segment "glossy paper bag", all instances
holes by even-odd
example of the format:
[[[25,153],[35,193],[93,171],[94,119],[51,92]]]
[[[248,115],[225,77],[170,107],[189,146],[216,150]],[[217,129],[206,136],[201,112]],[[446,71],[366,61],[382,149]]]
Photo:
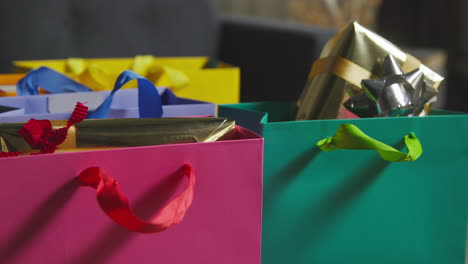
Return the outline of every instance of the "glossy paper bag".
[[[178,96],[186,98],[217,103],[235,103],[240,101],[240,69],[224,63],[214,63],[206,57],[167,57],[137,56],[133,58],[83,59],[75,58],[56,60],[20,61],[14,62],[16,72],[24,72],[42,66],[46,66],[60,72],[64,73],[94,90],[108,90],[112,89],[112,85],[117,77],[122,71],[130,69],[151,80],[155,85],[168,87],[174,91]],[[126,88],[134,88],[135,83],[126,85]]]
[[[0,158],[0,166],[9,176],[0,178],[0,208],[4,220],[0,228],[0,263],[78,263],[176,263],[219,263],[234,264],[241,263],[260,264],[262,169],[262,138],[244,129],[238,127],[233,135],[221,142],[177,144],[119,149]],[[112,194],[101,192],[119,185],[120,191],[129,199],[112,202]],[[99,182],[85,181],[88,176],[101,177]],[[128,204],[135,215],[121,215],[128,211]],[[190,202],[183,196],[194,197]],[[141,218],[141,224],[132,220]],[[174,215],[167,212],[180,212]],[[153,218],[151,223],[146,222]]]
[[[468,141],[464,140],[468,127],[468,115],[451,115],[433,110],[432,116],[422,117],[375,118],[362,119],[294,121],[297,110],[294,103],[268,103],[264,102],[219,106],[219,116],[230,117],[264,136],[265,144],[264,176],[263,263],[275,264],[292,263],[352,263],[369,264],[417,263],[432,264],[442,263],[459,264],[464,263],[467,228],[468,180],[465,167],[468,162]],[[368,136],[345,133],[349,127],[357,127]],[[414,154],[415,139],[419,139],[422,152]],[[350,148],[367,148],[376,150],[338,150],[344,146]],[[414,161],[388,162],[388,154],[399,160],[410,160]],[[397,150],[405,151],[405,142],[411,151],[407,154]],[[317,145],[318,141],[323,149],[332,151],[321,151]]]
[[[31,118],[40,119],[51,119],[60,120],[68,117],[77,101],[85,102],[91,111],[87,118],[131,118],[140,117],[144,118],[151,117],[204,116],[214,116],[216,112],[216,105],[183,98],[176,97],[171,90],[164,88],[156,88],[150,81],[134,72],[130,71],[125,71],[118,76],[112,91],[88,92],[71,92],[56,94],[37,95],[39,86],[43,87],[48,91],[65,91],[69,90],[76,91],[88,88],[63,75],[48,68],[43,67],[32,71],[18,83],[18,91],[22,96],[0,98],[0,105],[19,108],[24,110],[24,114],[15,116],[10,113],[0,114],[0,122],[25,122]],[[120,89],[130,81],[137,81],[137,89]]]

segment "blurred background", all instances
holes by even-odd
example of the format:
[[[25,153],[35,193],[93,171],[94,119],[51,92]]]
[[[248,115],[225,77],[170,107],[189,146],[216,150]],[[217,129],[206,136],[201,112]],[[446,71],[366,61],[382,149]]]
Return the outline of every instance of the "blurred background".
[[[341,27],[354,20],[358,21],[420,59],[427,65],[446,77],[445,83],[441,90],[438,106],[449,110],[468,111],[466,100],[468,93],[468,20],[468,2],[461,0],[413,0],[409,1],[399,0],[131,0],[17,0],[0,2],[0,32],[3,38],[0,44],[0,72],[10,72],[12,60],[48,59],[74,57],[127,57],[143,54],[150,54],[158,56],[210,56],[241,67],[242,75],[241,101],[276,100],[297,100],[313,61],[318,58],[323,44]]]
[[[215,0],[217,7],[222,13],[243,16],[258,17],[280,21],[287,23],[298,23],[334,29],[338,29],[355,20],[361,24],[373,30],[418,58],[435,71],[446,77],[437,106],[453,110],[468,111],[468,104],[466,98],[468,94],[468,22],[468,1],[458,0],[445,1],[441,0],[413,0],[409,1],[401,0]]]

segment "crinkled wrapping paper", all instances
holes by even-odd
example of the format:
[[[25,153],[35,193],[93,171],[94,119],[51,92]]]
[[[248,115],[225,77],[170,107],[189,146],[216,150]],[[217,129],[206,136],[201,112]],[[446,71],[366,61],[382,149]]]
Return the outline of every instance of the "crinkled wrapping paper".
[[[74,142],[69,142],[64,145],[59,145],[59,151],[75,151],[104,148],[127,147],[196,142],[212,142],[228,136],[234,131],[235,125],[235,121],[223,118],[148,118],[146,119],[115,119],[85,120],[74,127],[74,129],[69,131],[68,137],[73,139]],[[6,152],[19,152],[31,151],[32,149],[17,132],[25,123],[6,123],[0,125],[0,135],[1,151]],[[65,124],[67,121],[50,121],[55,125]]]
[[[353,22],[339,32],[331,39],[327,43],[322,51],[320,58],[314,64],[305,87],[298,102],[299,107],[296,119],[301,120],[324,119],[332,119],[339,118],[345,110],[343,104],[349,97],[357,94],[362,90],[361,83],[362,79],[372,79],[380,77],[383,72],[383,60],[390,53],[400,65],[405,73],[419,68],[423,71],[426,84],[437,90],[444,78],[419,62],[416,58],[406,53],[382,37],[357,23]]]

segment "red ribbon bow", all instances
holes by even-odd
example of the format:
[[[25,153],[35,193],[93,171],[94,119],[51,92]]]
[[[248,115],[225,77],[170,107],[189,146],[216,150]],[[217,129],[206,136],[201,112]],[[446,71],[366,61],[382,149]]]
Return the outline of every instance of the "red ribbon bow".
[[[40,150],[40,154],[47,153],[54,153],[60,144],[64,142],[67,137],[70,127],[82,121],[86,118],[88,111],[88,107],[79,102],[78,102],[74,110],[65,127],[53,130],[52,123],[48,120],[38,120],[31,118],[18,132],[32,148],[37,148]],[[20,154],[20,152],[1,152],[0,157],[16,156]]]

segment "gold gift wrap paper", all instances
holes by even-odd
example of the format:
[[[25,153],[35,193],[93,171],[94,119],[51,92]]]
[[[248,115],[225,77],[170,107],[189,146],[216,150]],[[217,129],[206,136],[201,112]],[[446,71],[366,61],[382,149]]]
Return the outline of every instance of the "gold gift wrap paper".
[[[437,90],[444,78],[419,62],[416,58],[404,52],[384,38],[362,26],[355,21],[344,28],[328,41],[323,49],[319,59],[313,65],[307,82],[298,102],[297,120],[330,119],[338,118],[340,113],[343,109],[343,102],[363,89],[360,82],[364,79],[378,78],[382,75],[384,58],[391,53],[402,67],[403,71],[407,73],[420,67],[424,74],[424,82]]]
[[[59,145],[59,151],[69,149],[76,151],[97,148],[130,147],[179,143],[200,142],[212,142],[228,136],[235,130],[235,121],[223,118],[147,118],[145,119],[101,119],[85,120],[77,125],[70,130],[67,138],[76,138],[76,142],[69,142],[65,145]],[[6,123],[0,125],[0,137],[1,151],[6,152],[31,151],[32,149],[17,132],[25,123]],[[50,121],[54,124],[61,123],[56,121]]]

